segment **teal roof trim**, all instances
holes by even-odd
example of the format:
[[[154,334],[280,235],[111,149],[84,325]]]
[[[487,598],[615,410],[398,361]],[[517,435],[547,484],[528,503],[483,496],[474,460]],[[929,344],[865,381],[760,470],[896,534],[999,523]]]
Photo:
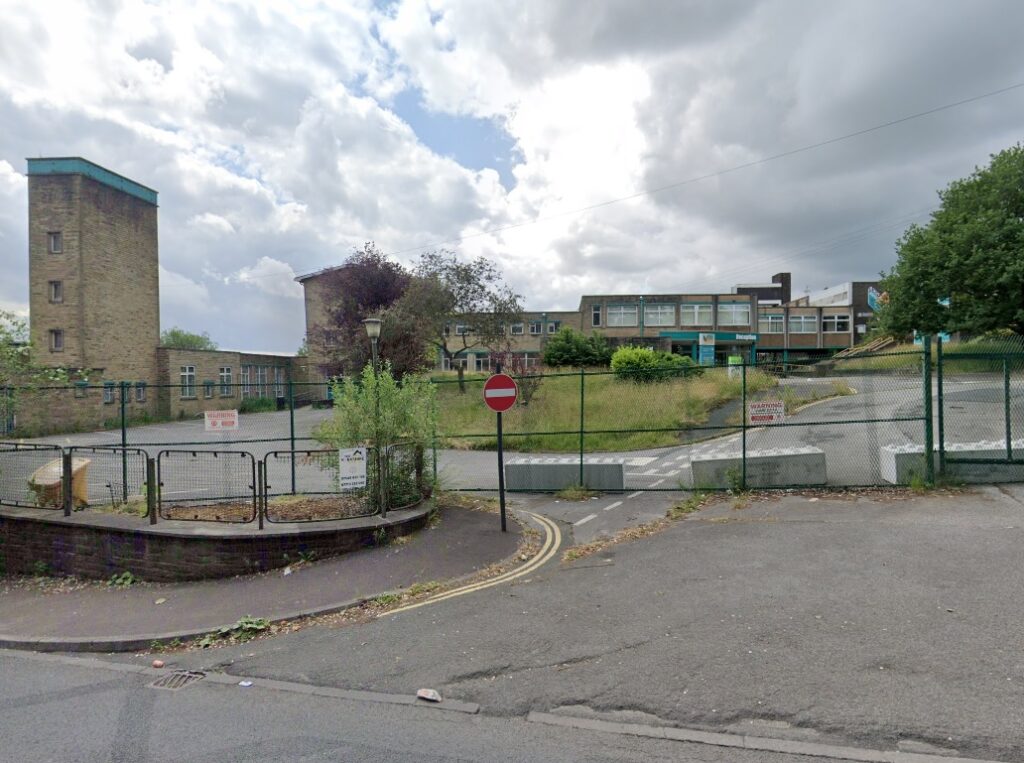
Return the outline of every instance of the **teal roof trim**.
[[[158,195],[156,191],[127,178],[79,157],[65,157],[61,158],[50,158],[28,159],[28,176],[35,176],[76,174],[87,177],[107,186],[126,193],[156,206]]]

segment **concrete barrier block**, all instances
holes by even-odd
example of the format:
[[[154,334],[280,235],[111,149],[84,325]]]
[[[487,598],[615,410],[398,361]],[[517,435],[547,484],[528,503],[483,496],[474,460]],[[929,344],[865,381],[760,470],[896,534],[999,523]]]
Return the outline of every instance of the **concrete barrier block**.
[[[511,490],[538,491],[558,490],[579,484],[580,475],[579,458],[515,458],[505,463],[505,475],[506,487]],[[584,459],[583,468],[583,479],[585,487],[596,490],[620,491],[624,489],[624,459],[603,458]]]
[[[1007,458],[1006,440],[994,440],[965,443],[946,443],[946,474],[949,478],[969,484],[984,484],[1008,482],[1024,482],[1024,465],[1016,464],[962,463],[959,459],[1003,460]],[[880,469],[882,478],[893,484],[909,484],[915,476],[923,478],[925,473],[924,446],[914,444],[884,445],[880,450]],[[1011,440],[1011,451],[1015,460],[1024,460],[1024,439]],[[940,469],[937,445],[933,455],[936,475]]]
[[[749,451],[746,460],[746,483],[748,487],[781,487],[799,485],[824,485],[827,480],[825,453],[820,448],[808,447],[783,448]],[[743,470],[743,460],[740,453],[728,454],[701,454],[691,457],[693,484],[695,488],[730,488],[738,483]]]

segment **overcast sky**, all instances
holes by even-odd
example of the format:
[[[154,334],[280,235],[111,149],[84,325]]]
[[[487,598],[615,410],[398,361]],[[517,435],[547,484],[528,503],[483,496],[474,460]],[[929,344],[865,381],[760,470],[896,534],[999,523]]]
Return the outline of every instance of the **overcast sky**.
[[[894,242],[909,222],[926,220],[939,189],[1024,137],[1024,87],[850,138],[722,174],[727,170],[1024,82],[1024,3],[1017,0],[850,0],[846,2],[693,0],[404,0],[400,2],[77,2],[0,0],[0,308],[28,311],[26,157],[79,155],[160,191],[161,325],[208,332],[223,348],[286,351],[297,349],[304,329],[301,290],[292,277],[336,264],[369,239],[404,263],[443,242],[463,255],[492,257],[531,309],[575,309],[581,293],[721,291],[789,269],[797,294],[848,280],[870,280],[894,262]]]

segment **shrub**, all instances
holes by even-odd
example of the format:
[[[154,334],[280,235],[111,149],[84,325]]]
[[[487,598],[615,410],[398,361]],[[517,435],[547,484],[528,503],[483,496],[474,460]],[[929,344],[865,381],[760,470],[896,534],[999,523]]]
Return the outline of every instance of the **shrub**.
[[[618,378],[639,383],[649,383],[682,376],[697,376],[704,372],[691,358],[668,352],[633,346],[624,346],[617,349],[611,359],[611,367]]]
[[[610,362],[613,353],[605,338],[598,333],[588,337],[577,331],[567,327],[562,329],[545,344],[543,358],[545,365],[553,367],[566,366],[580,367],[607,366]]]
[[[256,397],[254,398],[246,398],[241,401],[239,408],[239,413],[249,413],[268,412],[276,410],[276,402],[273,398],[267,397]]]

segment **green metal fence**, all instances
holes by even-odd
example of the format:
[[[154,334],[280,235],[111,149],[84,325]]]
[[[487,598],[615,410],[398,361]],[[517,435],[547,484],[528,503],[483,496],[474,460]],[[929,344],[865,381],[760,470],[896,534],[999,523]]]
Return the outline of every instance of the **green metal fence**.
[[[503,416],[506,459],[532,463],[572,463],[581,485],[589,464],[622,464],[624,491],[714,488],[905,485],[938,481],[998,481],[1024,479],[1024,351],[996,352],[959,344],[954,350],[926,337],[919,348],[838,358],[806,365],[787,363],[688,369],[654,369],[652,379],[640,383],[608,370],[572,370],[537,372],[518,377],[521,402]],[[303,493],[302,453],[323,448],[316,428],[333,415],[326,384],[270,383],[262,386],[234,384],[186,389],[179,385],[80,385],[0,392],[0,399],[13,402],[18,416],[12,438],[22,443],[144,451],[152,458],[161,450],[195,449],[246,452],[273,469],[275,492]],[[467,374],[463,381],[450,374],[434,377],[439,412],[432,464],[441,487],[469,490],[497,490],[496,417],[482,403],[483,374]],[[201,408],[240,409],[238,431],[205,431]],[[138,473],[106,480],[113,485],[137,487]],[[11,458],[27,464],[31,456],[11,452]],[[181,411],[161,417],[159,411]]]

